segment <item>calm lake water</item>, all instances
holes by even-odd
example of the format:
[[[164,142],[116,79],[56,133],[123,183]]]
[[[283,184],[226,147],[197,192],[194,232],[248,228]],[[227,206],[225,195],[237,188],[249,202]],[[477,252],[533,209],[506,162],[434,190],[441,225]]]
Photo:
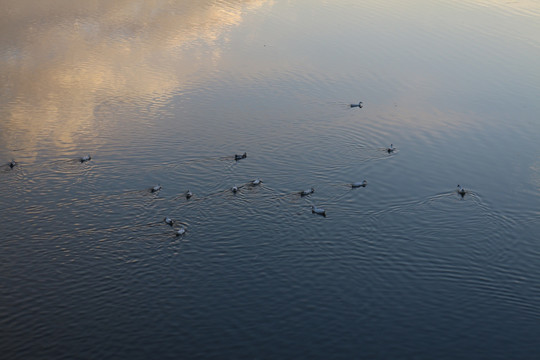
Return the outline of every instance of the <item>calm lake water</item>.
[[[0,26],[0,352],[5,359],[107,359],[331,359],[539,359],[540,350],[540,3],[530,0],[334,0],[30,1],[0,0]],[[311,213],[311,205],[326,208],[326,217]],[[352,189],[350,183],[366,179],[369,186]],[[298,192],[314,187],[315,193],[301,197]],[[457,183],[469,191],[462,197],[457,192]],[[234,155],[245,152],[248,157],[235,162]],[[176,221],[172,227],[162,222],[166,216]],[[249,184],[256,177],[264,181],[258,187]],[[174,234],[181,226],[188,230],[181,237]],[[188,200],[184,195],[189,188],[195,194]],[[89,153],[91,161],[78,161]],[[391,143],[398,150],[386,152]],[[159,183],[161,191],[149,191]]]

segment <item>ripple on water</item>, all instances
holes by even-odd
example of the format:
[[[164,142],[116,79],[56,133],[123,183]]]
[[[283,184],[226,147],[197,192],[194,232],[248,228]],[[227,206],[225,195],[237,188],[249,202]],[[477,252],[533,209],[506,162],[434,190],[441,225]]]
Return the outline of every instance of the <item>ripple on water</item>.
[[[350,1],[305,5],[276,1],[259,18],[245,11],[250,4],[229,1],[203,1],[144,12],[154,5],[103,7],[110,14],[102,25],[118,22],[114,32],[100,31],[100,12],[78,10],[75,38],[93,50],[73,68],[68,61],[81,49],[71,46],[52,49],[52,59],[12,71],[18,56],[9,44],[8,78],[23,82],[27,76],[56,74],[50,90],[40,86],[8,98],[6,140],[28,147],[8,152],[19,164],[13,169],[0,168],[2,231],[2,326],[9,330],[0,346],[8,358],[31,358],[40,353],[57,359],[83,353],[91,357],[140,357],[143,352],[159,356],[277,358],[357,357],[359,348],[366,357],[468,357],[473,354],[509,353],[530,356],[538,347],[534,332],[540,308],[536,305],[539,249],[534,234],[538,232],[537,179],[526,182],[535,153],[522,154],[522,143],[535,143],[534,95],[538,87],[524,64],[535,64],[534,22],[521,26],[536,10],[509,11],[522,17],[519,27],[503,10],[513,5],[445,1],[423,5],[422,11],[405,2],[365,1],[359,6]],[[42,34],[55,34],[57,16],[34,21],[23,46],[39,55],[39,25],[54,25]],[[85,96],[56,92],[56,87],[72,90],[80,78]],[[67,7],[60,28],[67,35],[74,26]],[[117,56],[100,57],[111,44],[121,45]],[[472,189],[463,199],[454,190],[458,182]],[[311,213],[312,204],[326,208],[326,218]],[[366,188],[351,189],[350,183],[367,179]],[[89,152],[93,160],[81,164],[76,158]],[[312,186],[316,192],[302,198],[298,192]],[[515,188],[500,196],[500,187],[520,183]],[[234,162],[233,154],[247,151],[247,158]],[[188,228],[185,236],[174,236],[179,225]],[[176,221],[173,228],[162,221],[167,215]],[[392,143],[399,149],[391,155],[384,150]],[[351,109],[349,104],[364,101],[363,109]],[[260,186],[249,185],[255,177],[264,180]],[[183,195],[188,188],[195,194],[190,200]],[[153,193],[149,189],[158,183],[163,189]]]

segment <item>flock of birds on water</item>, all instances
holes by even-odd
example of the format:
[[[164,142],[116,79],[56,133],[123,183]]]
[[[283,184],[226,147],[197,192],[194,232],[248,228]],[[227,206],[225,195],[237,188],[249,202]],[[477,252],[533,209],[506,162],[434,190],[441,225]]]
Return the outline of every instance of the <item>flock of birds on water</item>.
[[[326,217],[326,211],[324,208],[312,205],[311,210],[313,214],[317,214]],[[350,183],[351,188],[367,187],[367,181],[365,179],[361,181]],[[315,192],[315,188],[311,188],[299,192],[299,196],[306,196]],[[459,183],[457,186],[457,193],[463,198],[467,192]],[[186,229],[183,225],[175,231],[176,236],[181,236],[186,233]],[[247,158],[247,153],[245,152],[242,154],[234,154],[234,160],[237,161]],[[86,155],[78,158],[78,162],[84,163],[89,161],[93,158],[89,155]],[[172,227],[175,225],[175,221],[168,217],[163,219],[164,223]],[[392,154],[397,150],[392,143],[385,151],[389,154]],[[150,188],[150,192],[153,193],[159,192],[162,188],[159,184]],[[253,186],[260,185],[263,181],[259,178],[256,178],[249,183]],[[9,169],[13,169],[18,164],[12,159],[7,165]],[[188,189],[184,194],[186,199],[190,199],[194,194]],[[351,104],[350,108],[362,108],[364,103],[360,102],[357,104]],[[237,193],[239,191],[239,187],[235,185],[230,189],[233,193]]]

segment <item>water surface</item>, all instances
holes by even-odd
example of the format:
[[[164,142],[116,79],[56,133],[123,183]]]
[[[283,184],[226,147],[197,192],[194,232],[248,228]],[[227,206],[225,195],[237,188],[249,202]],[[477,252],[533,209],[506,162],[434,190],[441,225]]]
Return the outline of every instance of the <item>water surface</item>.
[[[533,1],[289,1],[53,1],[0,1],[0,176],[2,235],[0,243],[0,351],[7,358],[444,358],[537,359],[540,354],[540,245],[537,240],[540,227],[540,103],[540,7]],[[327,217],[311,214],[311,205],[325,207]],[[351,189],[350,183],[367,179],[366,188]],[[463,198],[456,194],[457,183],[469,190]],[[315,193],[301,198],[298,192],[313,186]],[[172,228],[162,222],[167,215],[177,222]],[[174,236],[180,225],[188,229],[183,237]],[[235,162],[234,155],[245,152],[248,158]],[[260,187],[249,184],[255,177],[264,180]],[[398,151],[390,154],[385,150],[392,142]],[[93,158],[86,163],[78,160],[87,153]],[[195,195],[188,200],[183,194],[189,188]],[[149,191],[156,184],[163,186],[159,193]],[[364,108],[350,108],[361,100]]]

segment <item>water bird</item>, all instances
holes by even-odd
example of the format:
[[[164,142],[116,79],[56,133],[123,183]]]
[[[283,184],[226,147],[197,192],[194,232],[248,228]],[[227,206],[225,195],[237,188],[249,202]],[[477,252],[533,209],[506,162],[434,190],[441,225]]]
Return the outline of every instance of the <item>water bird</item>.
[[[185,234],[186,230],[184,227],[185,226],[181,226],[176,232],[176,236],[181,236],[181,235]]]
[[[231,189],[232,192],[235,193],[238,191],[238,187],[237,186],[233,186]]]
[[[312,213],[318,214],[326,217],[326,214],[325,209],[314,206],[311,206],[312,210]]]
[[[361,182],[355,182],[351,184],[351,186],[352,188],[365,187],[367,186],[367,182],[368,181],[364,180]]]
[[[91,156],[90,155],[86,155],[84,156],[79,159],[81,163],[87,162],[87,161],[91,160]]]
[[[190,199],[193,195],[193,193],[188,189],[185,194],[186,199]]]
[[[168,225],[173,226],[174,222],[173,220],[168,217],[165,217],[163,221]]]
[[[395,151],[396,149],[393,145],[392,143],[389,148],[386,149],[389,154]]]
[[[252,185],[256,185],[254,186],[261,184],[262,182],[263,181],[259,178],[256,178],[256,179],[252,181]]]
[[[11,160],[8,165],[10,165],[8,166],[12,169],[16,164],[14,160]]]
[[[363,107],[363,103],[361,102],[357,103],[359,104],[351,104],[350,107],[352,108],[356,107],[361,108]]]
[[[247,158],[247,154],[245,151],[242,155],[236,154],[235,155],[235,160],[238,160],[236,161]]]
[[[459,194],[463,197],[466,193],[466,191],[462,186],[458,184],[457,186],[457,190],[458,194]]]
[[[151,193],[154,193],[159,191],[163,188],[159,185],[160,184],[156,185],[150,189]]]
[[[314,193],[314,188],[310,188],[312,189],[307,189],[300,192],[300,195],[303,196],[304,196]]]

